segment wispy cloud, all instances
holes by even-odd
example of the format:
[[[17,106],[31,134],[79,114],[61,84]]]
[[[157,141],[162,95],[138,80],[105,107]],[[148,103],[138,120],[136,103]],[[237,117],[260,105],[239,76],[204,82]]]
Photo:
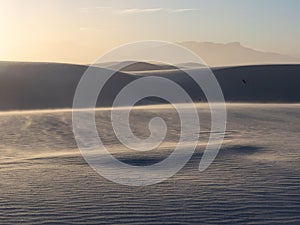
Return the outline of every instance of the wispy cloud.
[[[163,8],[153,8],[141,9],[131,8],[133,9],[128,9],[120,10],[119,14],[136,14],[147,13],[151,13],[158,12],[163,10]]]
[[[193,12],[200,11],[200,9],[185,8],[180,8],[182,9],[174,9],[170,11],[174,13],[189,12]]]
[[[155,13],[159,12],[172,13],[178,13],[191,12],[198,11],[201,9],[183,8],[178,9],[162,8],[146,8],[142,9],[132,8],[131,9],[127,9],[121,10],[120,9],[119,14],[123,15],[134,14],[140,14]]]
[[[115,14],[123,15],[142,14],[162,13],[182,13],[195,12],[200,11],[200,9],[190,8],[179,8],[175,9],[171,8],[135,8],[119,9],[115,9],[111,7],[84,7],[86,8],[81,8],[78,10],[82,13],[89,14],[95,14],[107,12]]]

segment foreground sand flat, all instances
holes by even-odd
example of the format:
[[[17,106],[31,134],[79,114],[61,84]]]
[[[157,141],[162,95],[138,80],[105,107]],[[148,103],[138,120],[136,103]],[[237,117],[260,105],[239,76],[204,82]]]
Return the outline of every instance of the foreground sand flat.
[[[209,112],[205,105],[200,104],[201,133],[198,147],[190,162],[178,174],[162,183],[144,187],[130,187],[118,185],[101,177],[85,162],[76,146],[72,132],[71,111],[66,110],[2,113],[0,117],[1,132],[0,157],[0,221],[7,223],[25,223],[36,224],[67,223],[84,224],[88,223],[101,224],[141,224],[182,223],[209,224],[238,222],[245,224],[272,224],[281,223],[296,224],[300,222],[300,181],[299,122],[300,106],[296,104],[228,104],[228,128],[223,146],[215,162],[206,171],[199,173],[198,167],[209,132]],[[123,147],[114,137],[109,124],[110,110],[98,110],[96,120],[101,137],[114,156],[126,163],[134,165],[148,165],[161,161],[170,154],[178,139],[178,116],[172,108],[165,106],[157,107],[138,107],[132,113],[132,118],[135,122],[132,129],[139,136],[147,136],[147,122],[154,116],[163,116],[169,126],[165,144],[150,152],[134,152]]]

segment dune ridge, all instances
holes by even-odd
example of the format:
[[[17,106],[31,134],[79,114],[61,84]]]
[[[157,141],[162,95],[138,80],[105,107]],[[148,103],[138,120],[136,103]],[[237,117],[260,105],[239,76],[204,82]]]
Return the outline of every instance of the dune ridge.
[[[71,108],[75,91],[78,83],[88,66],[84,65],[63,64],[57,63],[35,63],[13,62],[0,62],[0,110],[4,111],[9,110],[51,109],[60,108]],[[218,67],[212,69],[222,89],[226,101],[231,102],[246,102],[293,103],[300,103],[300,97],[299,86],[300,80],[300,65],[261,65]],[[166,66],[158,67],[154,65],[155,70],[148,70],[150,64],[141,64],[137,64],[139,69],[133,67],[130,71],[126,71],[116,72],[106,85],[100,94],[101,98],[97,104],[97,107],[106,107],[111,105],[115,97],[125,85],[140,77],[150,75],[168,78],[182,86],[189,94],[194,101],[205,101],[205,97],[202,91],[191,78],[180,69],[172,69]],[[140,104],[159,104],[166,102],[157,98],[149,98],[140,102]],[[199,75],[201,75],[201,68],[190,68],[194,70],[199,70]],[[142,65],[147,65],[145,69],[141,68]]]

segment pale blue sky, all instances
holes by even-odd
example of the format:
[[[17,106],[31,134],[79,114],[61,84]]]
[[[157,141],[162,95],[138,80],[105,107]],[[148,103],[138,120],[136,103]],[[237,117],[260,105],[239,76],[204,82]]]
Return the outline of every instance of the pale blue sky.
[[[117,45],[132,41],[147,39],[157,39],[167,41],[205,41],[223,43],[238,41],[251,48],[287,54],[300,57],[300,47],[299,43],[300,37],[300,1],[296,0],[150,0],[46,0],[42,1],[36,0],[0,0],[0,21],[1,31],[0,44],[2,51],[0,55],[0,60],[41,60],[86,62]]]

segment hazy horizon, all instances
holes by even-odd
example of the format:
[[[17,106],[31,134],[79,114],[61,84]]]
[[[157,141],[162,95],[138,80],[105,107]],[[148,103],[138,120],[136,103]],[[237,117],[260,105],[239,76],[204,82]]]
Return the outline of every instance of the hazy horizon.
[[[248,65],[257,65],[280,64],[300,64],[300,58],[290,56],[290,55],[281,54],[274,52],[267,52],[254,49],[248,47],[239,42],[220,43],[208,42],[187,41],[183,42],[174,42],[190,50],[195,53],[200,57],[202,62],[212,67],[225,66]],[[110,51],[103,52],[89,61],[79,61],[68,59],[60,59],[60,57],[54,58],[53,59],[49,58],[25,59],[27,58],[13,59],[0,59],[0,61],[9,62],[16,62],[51,63],[64,63],[69,64],[88,65],[92,64],[97,61],[99,57],[109,52]],[[118,59],[107,62],[120,62]],[[141,53],[141,60],[139,61],[144,61]]]
[[[263,1],[253,0],[240,1],[232,0],[222,2],[217,0],[209,1],[195,1],[191,0],[185,1],[160,1],[130,0],[125,2],[120,0],[109,1],[105,0],[71,1],[65,0],[61,1],[53,0],[40,1],[34,0],[25,1],[19,0],[0,0],[0,25],[2,29],[0,39],[0,61],[28,61],[61,62],[87,64],[94,62],[97,58],[114,47],[130,42],[145,40],[160,40],[174,42],[185,42],[190,41],[219,43],[223,44],[235,42],[239,42],[245,47],[262,52],[270,52],[300,59],[300,47],[298,43],[300,32],[297,28],[300,24],[300,17],[298,13],[300,1],[267,0]],[[206,52],[201,52],[199,56],[205,58]]]
[[[286,224],[300,224],[300,153],[299,148],[300,84],[300,0],[84,0],[0,0],[0,185],[0,224],[178,224],[249,224],[253,225]]]

